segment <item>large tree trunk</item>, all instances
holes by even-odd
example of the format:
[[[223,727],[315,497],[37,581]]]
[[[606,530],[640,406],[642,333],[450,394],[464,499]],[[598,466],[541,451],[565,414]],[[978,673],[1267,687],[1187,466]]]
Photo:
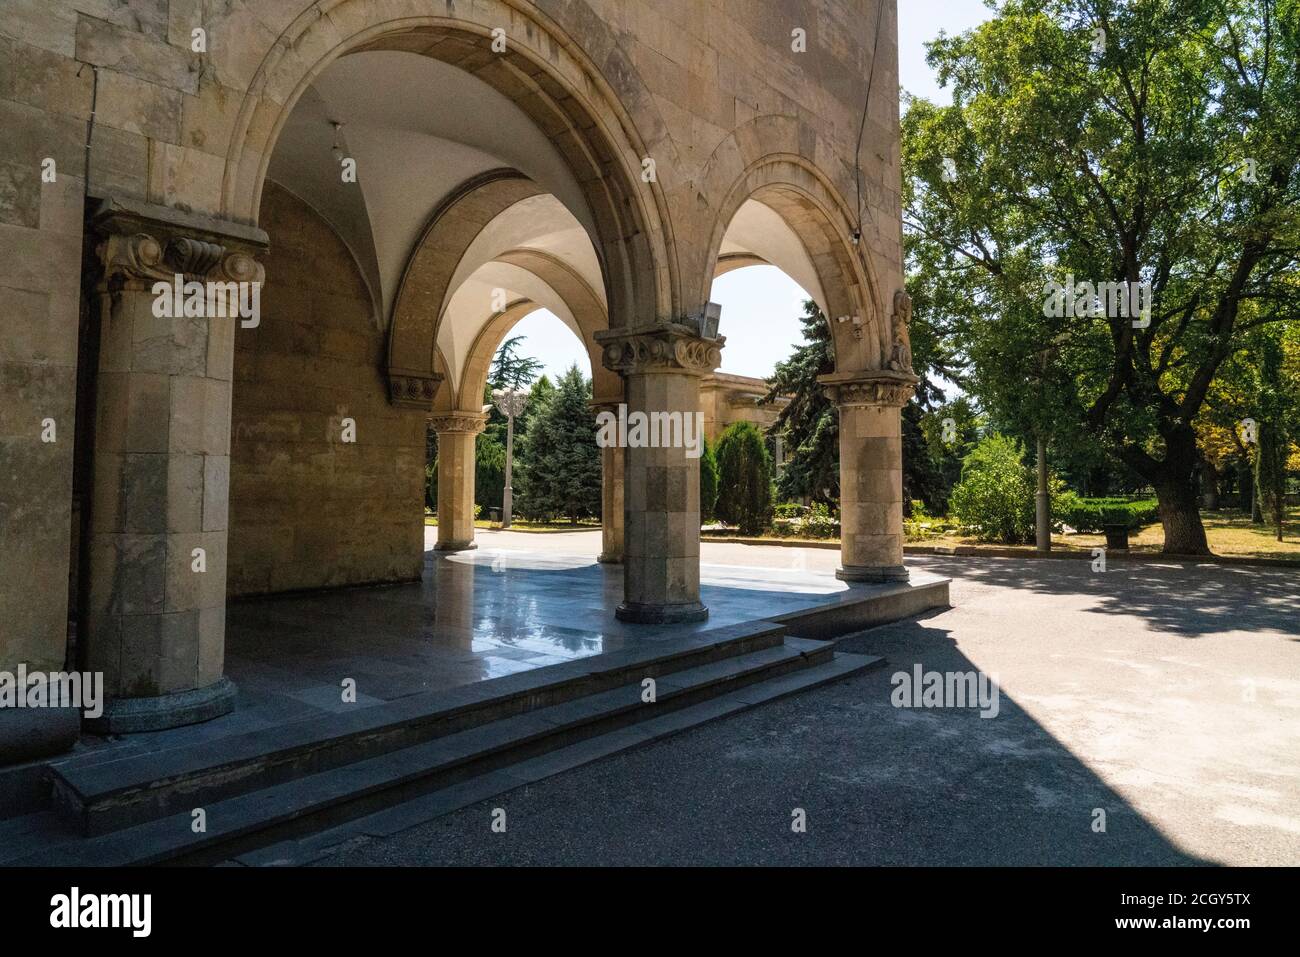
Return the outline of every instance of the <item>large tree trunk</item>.
[[[1157,462],[1145,456],[1135,457],[1132,462],[1155,489],[1164,536],[1163,554],[1180,555],[1210,555],[1204,527],[1200,517],[1198,488],[1196,474],[1200,455],[1194,431],[1185,425],[1165,435],[1165,459]]]
[[[1210,554],[1205,531],[1201,520],[1196,486],[1192,481],[1175,481],[1156,484],[1155,488],[1159,505],[1159,512],[1164,534],[1163,554],[1190,555],[1201,555]]]
[[[1255,474],[1256,498],[1260,514],[1259,524],[1264,524],[1265,518],[1275,526],[1277,540],[1282,541],[1282,520],[1284,509],[1285,471],[1285,460],[1284,445],[1279,431],[1272,422],[1259,424]]]

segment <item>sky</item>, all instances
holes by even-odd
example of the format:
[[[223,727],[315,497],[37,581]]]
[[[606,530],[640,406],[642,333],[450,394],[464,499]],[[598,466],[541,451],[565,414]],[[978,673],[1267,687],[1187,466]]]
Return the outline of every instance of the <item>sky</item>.
[[[715,281],[711,299],[722,306],[720,333],[727,338],[720,371],[758,377],[770,376],[776,363],[788,357],[793,346],[801,341],[799,317],[807,293],[778,269],[768,266],[755,266],[734,271]],[[900,91],[944,103],[950,102],[949,92],[939,87],[925,60],[924,43],[937,37],[941,30],[951,35],[972,28],[992,15],[982,0],[898,0]],[[591,374],[589,357],[576,336],[553,314],[541,309],[520,321],[510,334],[526,336],[520,351],[542,360],[546,374],[553,380],[575,362],[586,376]]]

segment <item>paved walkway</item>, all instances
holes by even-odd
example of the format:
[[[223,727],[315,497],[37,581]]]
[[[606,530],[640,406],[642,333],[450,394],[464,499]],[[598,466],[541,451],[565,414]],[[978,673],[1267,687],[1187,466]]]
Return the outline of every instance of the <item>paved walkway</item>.
[[[1300,864],[1300,584],[1293,572],[1176,565],[1111,566],[1108,574],[1092,573],[1089,563],[988,559],[922,559],[910,565],[954,577],[952,610],[862,633],[841,643],[846,650],[886,654],[890,667],[693,730],[673,739],[552,778],[383,840],[342,848],[328,864],[849,864]],[[910,710],[891,707],[891,675],[919,663],[927,670],[993,672],[1001,688],[999,715],[985,720],[972,710]],[[835,551],[704,544],[705,563],[834,568]],[[490,831],[492,807],[507,809],[507,833]],[[807,834],[791,833],[794,808],[807,812]],[[1105,811],[1105,832],[1093,828]]]

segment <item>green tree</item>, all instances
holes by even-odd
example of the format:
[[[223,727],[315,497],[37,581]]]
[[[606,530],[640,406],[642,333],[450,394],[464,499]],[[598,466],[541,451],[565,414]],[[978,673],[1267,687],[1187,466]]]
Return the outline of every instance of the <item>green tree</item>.
[[[541,361],[533,357],[520,356],[518,352],[519,346],[527,337],[515,336],[504,341],[498,349],[490,367],[488,378],[490,388],[521,390],[532,383],[543,366]]]
[[[1297,419],[1297,406],[1300,402],[1300,382],[1288,376],[1285,364],[1283,337],[1279,334],[1263,336],[1259,356],[1260,386],[1257,403],[1260,420],[1257,424],[1257,445],[1254,476],[1257,502],[1263,519],[1272,524],[1278,541],[1283,540],[1287,467],[1291,442]]]
[[[490,380],[485,386],[483,404],[490,407],[484,431],[476,438],[475,502],[482,506],[486,516],[489,509],[501,509],[504,496],[504,483],[507,431],[507,419],[492,402],[491,391],[495,387]],[[533,383],[523,411],[515,420],[516,442],[520,441],[527,432],[533,411],[546,403],[555,388],[544,374]]]
[[[964,460],[961,481],[953,488],[950,504],[954,517],[964,525],[972,527],[980,539],[1010,544],[1030,542],[1034,538],[1036,481],[1032,470],[1025,465],[1023,447],[1013,439],[999,434],[993,434],[982,440]]]
[[[1206,403],[1195,423],[1209,481],[1237,482],[1241,496],[1240,507],[1251,511],[1256,523],[1277,522],[1279,516],[1275,503],[1282,500],[1289,468],[1289,451],[1300,436],[1300,323],[1262,325],[1248,332],[1239,350],[1225,362],[1211,387]],[[1253,437],[1244,424],[1247,419],[1255,425]]]
[[[1300,5],[1293,0],[1179,0],[1173,3],[1114,0],[1006,0],[992,19],[973,31],[931,43],[928,59],[954,91],[950,108],[914,100],[904,120],[904,203],[910,256],[933,282],[942,331],[970,365],[971,390],[984,405],[1058,441],[1097,443],[1152,486],[1159,500],[1167,553],[1208,552],[1198,508],[1196,474],[1201,459],[1193,424],[1221,367],[1253,327],[1300,316],[1294,289],[1300,243]],[[1086,289],[1067,310],[1045,309],[1046,282],[1149,283],[1154,299],[1149,315],[1134,317],[1114,308],[1097,311]]]
[[[944,403],[922,417],[920,427],[925,445],[924,450],[915,454],[927,456],[938,474],[938,491],[933,499],[922,497],[930,514],[947,515],[952,490],[960,479],[963,462],[980,438],[983,428],[982,420],[970,398],[964,395]]]
[[[714,517],[716,503],[718,495],[718,483],[719,479],[716,453],[708,441],[704,438],[702,453],[700,459],[700,511],[702,522],[711,522]]]
[[[520,514],[547,522],[557,516],[566,516],[575,525],[581,518],[600,515],[602,483],[601,454],[597,444],[595,422],[590,409],[591,383],[574,364],[560,379],[552,391],[545,392],[532,410],[526,433],[518,446],[518,507]]]
[[[826,396],[816,377],[835,371],[829,325],[814,301],[804,300],[804,314],[798,318],[802,326],[803,343],[795,346],[790,358],[777,364],[772,377],[767,380],[769,391],[761,401],[771,402],[784,395],[790,398],[768,432],[784,436],[785,462],[778,481],[777,495],[781,501],[792,501],[804,498],[834,506],[839,502],[839,482],[838,411]]]
[[[761,434],[755,425],[749,422],[736,422],[726,428],[719,440],[717,451],[719,491],[715,508],[718,517],[727,523],[737,525],[741,533],[747,535],[761,534],[771,523],[773,510],[772,461]]]

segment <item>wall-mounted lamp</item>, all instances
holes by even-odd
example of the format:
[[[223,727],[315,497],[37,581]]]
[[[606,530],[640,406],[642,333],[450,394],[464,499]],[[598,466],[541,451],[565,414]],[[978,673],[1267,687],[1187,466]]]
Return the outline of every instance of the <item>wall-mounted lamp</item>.
[[[717,339],[720,323],[721,305],[713,302],[707,302],[700,314],[689,317],[686,324],[690,327],[701,337],[707,339]]]

